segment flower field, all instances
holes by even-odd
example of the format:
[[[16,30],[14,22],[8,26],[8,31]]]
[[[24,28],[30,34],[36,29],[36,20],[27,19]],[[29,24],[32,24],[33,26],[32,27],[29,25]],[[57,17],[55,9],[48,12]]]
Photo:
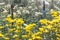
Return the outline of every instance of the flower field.
[[[59,8],[57,9],[53,8],[49,9],[46,7],[46,12],[45,10],[44,3],[43,4],[43,8],[42,5],[38,5],[33,2],[35,1],[29,1],[28,4],[29,2],[28,6],[24,7],[16,5],[6,4],[8,5],[0,5],[0,40],[60,40],[60,12]],[[46,6],[50,6],[48,5],[46,5],[45,3]]]

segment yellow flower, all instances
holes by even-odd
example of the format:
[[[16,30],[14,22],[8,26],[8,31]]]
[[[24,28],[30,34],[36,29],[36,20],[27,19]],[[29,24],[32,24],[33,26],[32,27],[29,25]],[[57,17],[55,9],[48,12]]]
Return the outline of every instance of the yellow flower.
[[[14,22],[14,20],[9,17],[8,17],[4,19],[10,23]]]
[[[34,24],[30,24],[28,25],[24,28],[27,32],[31,30],[36,24],[32,23]]]
[[[56,23],[60,21],[57,19],[53,19],[51,22],[55,24]]]
[[[14,39],[16,40],[21,40],[18,38],[18,37]]]
[[[0,37],[4,37],[5,36],[1,33],[0,32]]]
[[[20,18],[16,20],[16,25],[19,25],[24,23],[23,19],[21,18]]]
[[[46,19],[42,19],[38,21],[42,24],[48,25],[49,23],[50,25],[50,21]]]
[[[59,19],[60,21],[60,16],[56,16],[56,17],[53,18],[55,19]]]
[[[41,35],[42,33],[43,32],[39,32],[35,33],[35,35]]]
[[[60,40],[60,38],[57,37],[57,40]]]
[[[28,39],[31,40],[33,39]]]
[[[17,33],[19,33],[21,31],[18,29],[14,31]]]
[[[22,35],[22,38],[28,38],[28,35]]]
[[[46,33],[50,31],[46,29],[43,31],[46,32]]]
[[[12,37],[15,38],[19,36],[16,34]]]
[[[4,26],[8,27],[12,25],[11,24],[7,24]]]
[[[9,38],[7,37],[2,37],[6,40],[9,40]]]
[[[33,34],[32,37],[33,40],[40,40],[43,39],[39,36],[35,36],[37,35]]]
[[[9,26],[9,24],[6,24],[6,26]]]
[[[39,29],[42,33],[45,29],[43,28],[39,28]]]
[[[48,29],[50,29],[54,26],[49,25],[45,27]]]
[[[51,13],[52,17],[54,17],[58,16],[58,12],[53,10]]]
[[[39,36],[34,37],[36,38],[32,38],[35,40],[41,40],[43,39]]]
[[[56,34],[56,36],[60,37],[60,34]]]
[[[8,31],[9,33],[14,31],[15,29],[16,28],[12,29],[9,29]]]
[[[5,28],[2,26],[0,26],[0,29]]]
[[[42,30],[44,27],[44,29],[48,28],[46,29],[50,29],[54,26],[48,25],[46,26],[42,26]]]
[[[22,26],[20,26],[16,25],[16,29],[21,29]]]

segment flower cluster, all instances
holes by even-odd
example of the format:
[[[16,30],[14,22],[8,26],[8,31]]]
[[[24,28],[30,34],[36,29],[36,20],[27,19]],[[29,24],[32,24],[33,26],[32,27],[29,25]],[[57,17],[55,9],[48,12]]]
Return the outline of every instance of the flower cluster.
[[[57,8],[55,9],[57,10],[53,10],[53,7],[51,11],[50,12],[49,6],[51,6],[50,3],[52,2],[48,2],[51,0],[44,1],[47,3],[45,4],[46,6],[45,10],[46,8],[46,17],[44,18],[43,14],[44,16],[43,11],[44,11],[43,8],[43,0],[29,0],[28,3],[29,4],[25,7],[22,7],[17,4],[18,5],[15,5],[12,11],[13,11],[13,15],[11,14],[11,8],[12,10],[11,5],[12,4],[2,5],[1,4],[0,11],[0,40],[60,40],[60,15],[59,11],[60,13],[59,9],[60,7],[56,7],[57,6],[60,4],[60,2],[57,3],[53,2],[55,3],[54,5],[54,9]],[[58,5],[55,6],[55,4],[58,4]],[[13,16],[13,18],[11,17]]]
[[[53,10],[53,11],[50,12],[52,19],[51,20],[47,19],[41,19],[36,23],[32,22],[33,23],[26,24],[23,18],[18,18],[14,17],[13,20],[10,15],[6,15],[8,16],[2,20],[3,25],[0,26],[0,39],[3,40],[50,40],[48,39],[53,40],[60,40],[60,16],[58,15],[59,13]],[[39,25],[37,23],[39,23],[40,26],[36,26]]]

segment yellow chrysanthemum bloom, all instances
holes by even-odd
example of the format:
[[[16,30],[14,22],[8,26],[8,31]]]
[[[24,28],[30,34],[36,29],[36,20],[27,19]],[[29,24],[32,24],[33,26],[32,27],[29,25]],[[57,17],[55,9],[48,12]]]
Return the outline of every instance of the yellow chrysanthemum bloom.
[[[1,33],[0,32],[0,37],[4,37],[5,36]]]
[[[58,12],[53,10],[52,12],[51,10],[51,14],[53,18],[54,17],[58,16]]]
[[[37,24],[32,23],[34,24],[31,24],[27,25],[24,29],[28,32]]]
[[[33,34],[32,37],[33,40],[41,40],[43,39],[39,36],[35,36],[37,35]]]
[[[53,19],[51,22],[55,24],[56,23],[60,21],[57,19]]]
[[[60,16],[59,15],[55,17],[53,18],[55,19],[59,19],[60,21]]]
[[[42,24],[48,25],[49,23],[50,25],[50,21],[46,19],[42,19],[38,21]]]
[[[52,30],[50,29],[54,26],[49,25],[45,28]]]
[[[45,29],[43,28],[39,28],[39,29],[42,33]]]
[[[8,17],[4,19],[10,23],[14,22],[14,20],[12,18]]]
[[[49,32],[49,30],[45,29],[44,31],[45,33]]]
[[[60,34],[56,34],[56,36],[60,37]]]
[[[16,25],[19,25],[24,23],[23,19],[21,18],[20,18],[16,20]]]

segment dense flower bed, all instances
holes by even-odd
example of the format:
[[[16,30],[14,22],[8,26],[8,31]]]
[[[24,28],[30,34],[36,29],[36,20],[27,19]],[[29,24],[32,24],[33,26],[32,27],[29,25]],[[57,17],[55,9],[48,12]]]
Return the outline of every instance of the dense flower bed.
[[[1,20],[3,24],[2,25],[0,25],[0,40],[60,40],[60,16],[59,16],[59,13],[56,11],[53,10],[49,13],[50,17],[47,18],[47,14],[45,19],[44,18],[37,21],[37,23],[36,22],[32,22],[27,24],[27,25],[26,22],[24,21],[24,18],[21,18],[21,17],[20,18],[16,18],[18,16],[15,14],[13,15],[14,18],[12,20],[11,15],[7,15],[5,18],[3,18],[3,20]],[[36,21],[34,20],[34,21]],[[28,22],[28,21],[27,21]],[[37,24],[38,23],[38,24]],[[39,25],[39,26],[38,26]]]
[[[0,4],[0,40],[60,40],[60,9],[58,8],[60,8],[59,4],[60,4],[58,0],[58,2],[54,0],[54,3],[50,2],[50,0],[45,1],[45,4],[43,4],[43,0],[39,1],[41,0],[36,1],[38,0],[34,1],[36,0],[29,0],[28,3],[29,4],[24,7],[18,5],[20,4],[10,6],[12,5],[10,4],[6,4],[5,6],[5,3]],[[47,7],[42,7],[45,6]],[[50,4],[51,3],[53,4]]]

